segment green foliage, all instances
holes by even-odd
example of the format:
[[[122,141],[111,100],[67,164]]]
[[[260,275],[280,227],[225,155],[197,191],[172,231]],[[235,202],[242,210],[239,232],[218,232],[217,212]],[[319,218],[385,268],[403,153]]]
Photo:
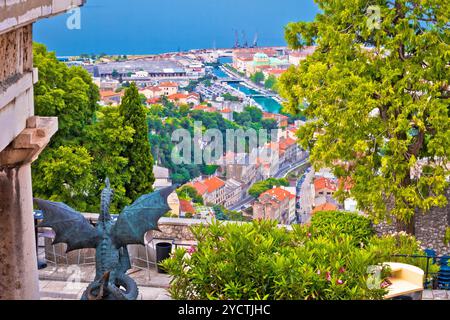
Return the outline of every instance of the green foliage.
[[[245,131],[248,129],[253,129],[258,130],[262,128],[270,129],[277,127],[276,121],[271,121],[262,120],[263,113],[259,108],[253,107],[246,107],[243,113],[234,113],[235,121],[231,122],[223,118],[221,114],[217,112],[204,112],[200,110],[190,110],[186,107],[178,107],[164,98],[159,105],[152,105],[147,113],[147,121],[149,128],[149,138],[152,149],[152,153],[157,161],[163,166],[167,168],[171,171],[171,178],[174,183],[183,184],[201,175],[211,175],[217,170],[217,166],[205,164],[200,165],[192,164],[187,164],[175,165],[172,160],[172,151],[175,145],[171,140],[172,133],[178,129],[187,129],[193,137],[194,129],[194,121],[202,122],[203,130],[212,129],[218,129],[222,134],[224,147],[226,144],[226,133],[228,129],[241,129]]]
[[[266,89],[276,90],[277,88],[277,79],[274,75],[270,75],[265,81],[264,85]]]
[[[250,78],[254,83],[259,84],[265,80],[265,76],[264,76],[263,72],[259,71],[250,76]]]
[[[52,148],[47,152],[41,155],[41,161],[39,162],[33,178],[34,193],[35,197],[48,199],[52,201],[63,202],[70,206],[85,212],[88,208],[89,199],[87,199],[92,190],[94,183],[94,177],[91,170],[93,159],[86,148],[82,147],[71,147],[61,146],[56,148]]]
[[[397,245],[393,247],[391,237],[378,238],[373,237],[365,247],[354,246],[355,239],[349,234],[314,235],[309,227],[295,226],[293,232],[277,227],[276,223],[267,221],[255,221],[251,223],[238,224],[213,222],[210,226],[203,225],[194,227],[193,232],[198,242],[198,248],[189,252],[183,249],[178,249],[171,258],[163,262],[163,266],[172,276],[170,291],[172,298],[194,300],[210,299],[233,300],[267,299],[272,300],[334,300],[381,299],[386,292],[382,289],[369,289],[367,283],[371,279],[367,267],[389,261],[392,253],[405,253],[419,251],[419,245],[413,238],[398,235]],[[376,283],[380,287],[383,277]],[[386,277],[390,274],[383,272]]]
[[[134,142],[138,143],[140,135],[147,136],[147,127],[135,126],[133,121],[125,121],[133,117],[132,113],[121,115],[118,107],[106,107],[99,109],[97,102],[99,98],[99,92],[90,75],[83,68],[69,67],[57,60],[54,53],[48,52],[44,45],[34,44],[34,62],[39,71],[39,80],[35,87],[35,100],[36,114],[42,116],[57,116],[59,120],[59,130],[32,167],[33,181],[33,190],[36,197],[64,202],[76,209],[87,212],[99,212],[99,197],[104,184],[105,177],[109,177],[115,192],[111,212],[117,212],[130,203],[132,199],[125,191],[129,188],[133,172],[144,172],[136,164],[134,158],[130,159],[125,153]],[[137,130],[141,130],[141,135],[137,134]]]
[[[223,97],[225,101],[229,101],[236,102],[240,101],[239,97],[237,97],[227,92],[228,93],[223,94],[222,97]]]
[[[98,89],[91,79],[91,77],[87,71],[80,67],[75,67],[69,68],[63,63],[59,62],[53,52],[48,52],[45,46],[41,44],[34,44],[34,63],[39,72],[39,80],[34,88],[35,100],[35,114],[42,116],[58,116],[59,120],[59,130],[52,139],[51,146],[58,146],[75,141],[83,135],[85,127],[93,122],[99,96]]]
[[[325,211],[321,212],[318,212],[313,215],[311,221],[311,230],[314,235],[327,236],[351,235],[355,242],[355,245],[366,244],[374,233],[371,220],[368,218],[356,213],[340,211]]]
[[[229,210],[222,206],[218,205],[217,205],[213,207],[216,219],[222,221],[244,221],[244,218],[242,213],[240,212]]]
[[[136,86],[133,82],[126,91],[119,109],[119,113],[124,119],[124,125],[134,129],[134,133],[132,138],[132,142],[125,144],[125,150],[121,155],[129,160],[129,166],[125,169],[130,176],[130,182],[125,184],[126,196],[134,201],[140,196],[153,190],[154,177],[153,172],[153,158],[151,152],[148,136],[148,128],[146,112],[145,108],[142,106],[140,97]]]
[[[118,212],[131,203],[131,199],[126,196],[125,186],[130,180],[130,173],[126,169],[129,163],[129,159],[123,156],[127,145],[133,142],[133,138],[135,131],[132,127],[126,125],[124,118],[120,115],[118,107],[103,107],[97,114],[97,121],[86,129],[87,133],[85,139],[85,144],[88,148],[94,160],[91,167],[92,172],[96,178],[94,190],[100,191],[103,187],[103,181],[105,177],[110,177],[111,186],[114,190],[114,196],[112,204],[110,208],[111,212]],[[92,200],[96,204],[98,201],[98,196],[96,192]]]
[[[180,199],[192,201],[194,203],[200,204],[203,205],[203,200],[202,196],[198,194],[197,190],[191,186],[185,185],[180,188],[176,191],[179,198]]]
[[[389,213],[408,223],[418,208],[427,211],[434,206],[444,206],[447,201],[443,193],[449,184],[444,179],[450,174],[446,165],[450,157],[450,132],[448,79],[450,79],[449,57],[450,53],[449,12],[450,2],[437,0],[422,2],[418,5],[405,0],[373,2],[381,8],[381,19],[379,28],[371,28],[366,14],[367,1],[346,1],[316,0],[321,10],[314,22],[290,23],[286,28],[286,39],[291,48],[300,48],[305,45],[317,44],[317,50],[297,67],[293,67],[281,77],[279,88],[282,96],[288,100],[286,107],[293,114],[305,113],[311,121],[300,129],[299,137],[302,147],[311,149],[311,160],[315,167],[331,167],[338,178],[351,177],[354,182],[352,194],[362,209],[379,219],[384,219]],[[411,177],[410,173],[420,159],[426,159],[420,176]],[[340,190],[337,195],[340,201],[348,196]]]
[[[275,186],[279,187],[282,186],[289,186],[289,182],[287,179],[283,178],[279,179],[273,178],[269,178],[269,179],[255,183],[249,190],[249,195],[253,196],[253,197],[257,198],[263,193],[268,190],[272,189]]]

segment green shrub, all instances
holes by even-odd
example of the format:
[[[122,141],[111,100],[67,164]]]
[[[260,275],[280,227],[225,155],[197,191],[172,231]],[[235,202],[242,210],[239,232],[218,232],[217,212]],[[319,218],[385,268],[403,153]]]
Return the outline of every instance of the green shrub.
[[[383,236],[381,237],[372,237],[369,244],[371,251],[376,255],[377,259],[389,262],[396,262],[408,264],[416,266],[425,271],[427,266],[427,259],[423,258],[403,257],[396,257],[396,255],[421,256],[426,256],[426,253],[421,249],[420,244],[414,236],[410,236],[403,232]],[[437,273],[439,270],[439,266],[430,264],[429,267],[429,273]]]
[[[276,300],[285,299],[381,299],[386,292],[381,289],[370,290],[367,286],[367,268],[380,262],[374,253],[367,249],[357,247],[351,235],[341,234],[331,238],[321,235],[311,236],[309,228],[297,227],[292,231],[277,227],[276,222],[256,221],[252,223],[240,224],[222,224],[215,222],[208,226],[196,226],[192,230],[198,242],[198,248],[191,254],[183,249],[177,250],[172,257],[163,262],[163,267],[173,276],[170,289],[173,299],[222,299],[229,300],[264,299]]]
[[[311,232],[314,234],[332,237],[340,235],[351,235],[356,245],[367,244],[374,233],[371,220],[368,218],[356,213],[340,211],[322,211],[324,212],[319,212],[314,215],[311,220]]]

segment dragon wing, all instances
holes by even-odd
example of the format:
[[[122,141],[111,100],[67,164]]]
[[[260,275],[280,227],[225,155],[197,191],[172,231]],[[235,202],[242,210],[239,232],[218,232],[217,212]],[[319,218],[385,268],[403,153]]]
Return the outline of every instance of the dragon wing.
[[[119,216],[111,231],[114,243],[117,248],[131,244],[140,244],[145,245],[144,240],[145,233],[150,230],[157,230],[158,220],[166,213],[170,210],[167,200],[168,196],[174,191],[176,187],[170,187],[142,196],[131,205],[126,207]]]
[[[39,227],[48,227],[53,229],[56,235],[53,244],[63,243],[67,243],[67,252],[79,249],[88,248],[96,248],[100,240],[100,236],[96,229],[78,212],[63,203],[54,202],[38,199],[34,199],[34,201],[43,212],[44,218]]]

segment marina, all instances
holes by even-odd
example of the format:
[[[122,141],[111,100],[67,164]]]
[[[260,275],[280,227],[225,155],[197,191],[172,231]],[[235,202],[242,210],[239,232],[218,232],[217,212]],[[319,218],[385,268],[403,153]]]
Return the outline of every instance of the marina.
[[[220,79],[236,79],[236,80],[228,82],[228,85],[238,91],[244,94],[252,101],[258,106],[262,108],[266,112],[278,114],[282,110],[281,100],[280,100],[273,96],[273,93],[264,92],[255,85],[249,82],[249,80],[245,81],[242,79],[238,79],[231,74],[231,72],[224,67],[224,64],[228,63],[232,60],[228,57],[224,57],[219,59],[219,66],[214,67],[214,74]]]

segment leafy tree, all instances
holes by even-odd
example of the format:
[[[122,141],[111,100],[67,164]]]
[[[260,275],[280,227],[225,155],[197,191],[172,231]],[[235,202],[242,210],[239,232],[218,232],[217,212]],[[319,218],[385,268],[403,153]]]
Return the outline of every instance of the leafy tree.
[[[118,107],[104,107],[97,114],[97,121],[87,129],[85,144],[89,150],[93,158],[91,169],[93,173],[97,178],[95,183],[94,200],[96,203],[100,192],[103,187],[104,178],[109,176],[114,193],[113,202],[110,211],[116,212],[132,202],[126,195],[125,185],[130,182],[130,173],[126,169],[129,163],[128,158],[123,156],[127,145],[133,142],[133,136],[135,132],[133,128],[124,124],[124,117],[120,116]]]
[[[300,113],[306,101],[306,114],[310,121],[299,130],[302,147],[311,149],[311,160],[316,167],[332,167],[336,177],[353,180],[351,196],[357,200],[359,207],[379,219],[393,216],[409,226],[399,226],[412,234],[415,213],[417,208],[427,211],[434,206],[444,206],[447,201],[443,193],[448,185],[445,178],[450,174],[447,165],[450,157],[449,82],[450,77],[449,58],[450,54],[449,1],[408,1],[404,0],[386,1],[352,1],[351,5],[346,1],[316,0],[321,11],[313,22],[290,23],[286,29],[286,38],[291,48],[298,49],[305,45],[317,45],[316,51],[299,66],[291,69],[281,77],[280,90],[283,96],[288,99],[287,109],[294,114]],[[381,21],[365,16],[368,4],[376,4],[380,9]],[[421,161],[421,175],[411,175]],[[337,195],[341,200],[349,195],[341,190]]]
[[[259,71],[250,76],[250,78],[253,82],[258,84],[264,81],[265,80],[265,76],[264,76],[263,72]]]
[[[139,94],[140,100],[142,105],[146,105],[147,99],[147,97],[143,94]]]
[[[115,68],[112,72],[112,77],[114,78],[118,78],[119,77],[119,73]]]
[[[144,107],[142,106],[140,97],[136,86],[133,82],[125,92],[122,103],[119,108],[119,113],[124,119],[124,124],[134,129],[133,142],[125,144],[125,149],[121,155],[129,160],[129,164],[125,170],[130,174],[130,182],[125,184],[126,196],[133,201],[143,194],[153,191],[152,186],[154,182],[153,167],[153,158],[150,147],[148,136],[148,127],[146,119],[146,112]]]
[[[277,79],[274,75],[270,75],[265,81],[264,85],[266,89],[271,89],[275,90],[276,89]]]
[[[191,200],[195,203],[203,205],[203,200],[202,196],[198,194],[197,190],[191,186],[187,185],[186,185],[176,190],[178,198],[186,200]]]
[[[61,146],[40,155],[42,160],[37,163],[35,169],[33,176],[33,185],[34,193],[36,197],[48,199],[52,201],[64,202],[70,206],[82,211],[86,211],[89,207],[89,196],[94,186],[94,177],[91,170],[93,159],[86,148],[82,147],[73,147]]]
[[[51,146],[58,146],[77,139],[83,135],[83,129],[94,121],[99,95],[98,89],[92,81],[88,72],[82,68],[78,67],[69,68],[63,63],[59,62],[53,52],[48,52],[44,45],[35,43],[33,48],[34,52],[34,63],[39,72],[39,80],[34,88],[35,98],[35,113],[41,116],[59,116],[59,130],[52,139]]]
[[[273,178],[269,178],[269,179],[255,183],[249,190],[249,195],[253,196],[254,198],[258,198],[261,194],[271,189],[276,186],[276,187],[285,186],[289,186],[289,182],[288,180],[284,178],[280,179]]]
[[[222,97],[223,97],[225,101],[230,101],[235,102],[240,101],[239,97],[237,97],[227,92],[228,93],[223,94]]]
[[[244,221],[244,218],[242,213],[240,212],[229,210],[224,207],[220,205],[214,205],[213,208],[215,215],[216,219],[222,221]]]

